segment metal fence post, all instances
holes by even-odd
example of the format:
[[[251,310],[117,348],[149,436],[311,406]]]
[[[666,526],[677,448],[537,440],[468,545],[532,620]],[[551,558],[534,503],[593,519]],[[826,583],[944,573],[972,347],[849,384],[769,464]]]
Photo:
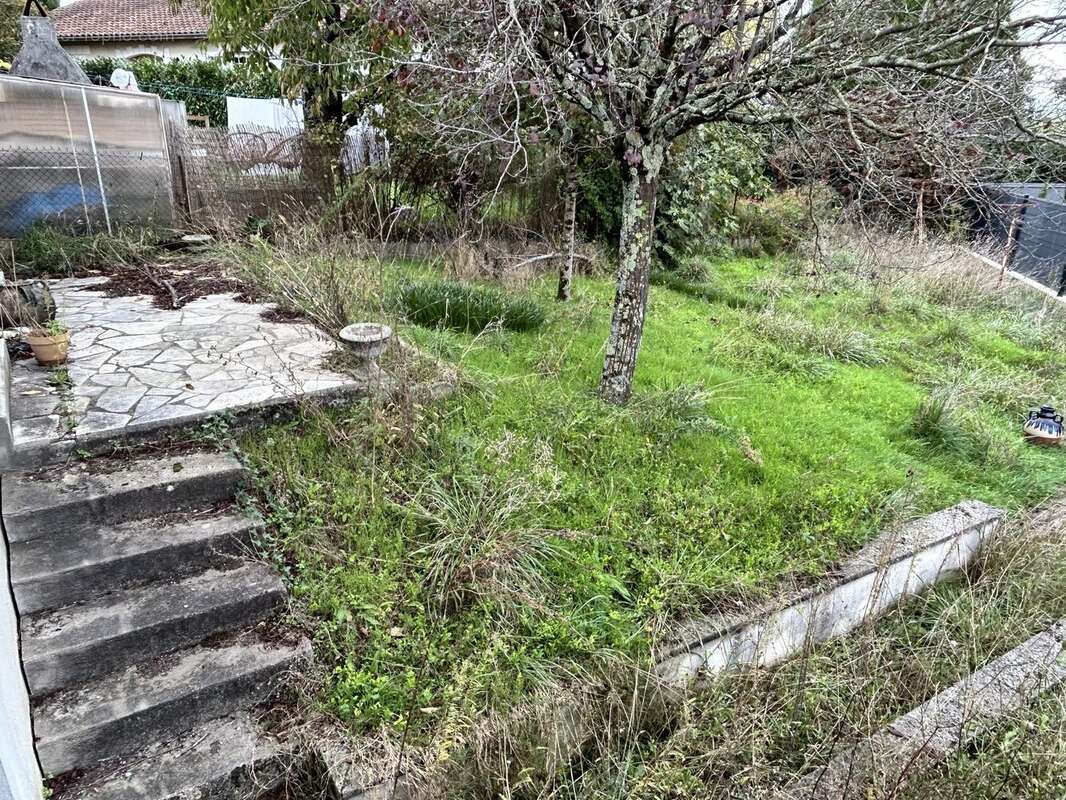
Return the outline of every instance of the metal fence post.
[[[92,225],[86,197],[83,178],[70,116],[69,107],[67,101],[65,89],[61,89],[60,94],[62,100],[72,155],[74,160],[75,169],[78,181],[85,219],[87,233],[92,234]]]
[[[95,164],[98,182],[108,235],[113,235],[106,193],[102,178],[100,163],[93,130],[90,111],[86,92],[84,88],[81,91],[89,138]]]
[[[1016,225],[1012,225],[1014,231],[1014,235],[1012,240],[1008,242],[1009,253],[1005,263],[1008,268],[1014,270],[1021,239],[1025,229],[1025,221],[1026,213],[1029,207],[1028,197],[1024,197],[1016,218]]]

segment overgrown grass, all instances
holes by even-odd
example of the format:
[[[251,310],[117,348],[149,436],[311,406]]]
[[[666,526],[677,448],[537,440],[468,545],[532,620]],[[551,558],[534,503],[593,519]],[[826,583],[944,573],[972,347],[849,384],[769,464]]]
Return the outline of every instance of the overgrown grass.
[[[554,305],[551,276],[532,283],[527,297],[546,311],[544,325],[534,331],[430,329],[392,318],[398,332],[460,376],[461,391],[435,403],[404,390],[390,403],[308,416],[245,441],[275,538],[268,549],[279,555],[329,674],[321,693],[323,707],[362,734],[400,735],[421,755],[407,766],[432,773],[453,769],[478,741],[491,761],[495,730],[544,726],[536,710],[586,686],[633,686],[668,621],[725,608],[772,591],[777,581],[815,575],[863,542],[889,517],[926,513],[970,497],[1016,509],[1038,502],[1066,481],[1064,452],[1023,446],[1020,427],[1033,401],[1061,403],[1064,325],[1060,310],[977,281],[966,286],[938,269],[893,278],[861,268],[813,271],[775,260],[738,260],[707,265],[715,284],[751,303],[729,305],[654,285],[633,402],[621,409],[602,404],[595,395],[614,290],[609,280],[579,278],[572,303]],[[773,697],[804,674],[788,668],[775,677],[756,676],[705,702],[692,741],[729,722],[716,714],[747,695],[766,699],[760,713],[795,717],[766,748],[801,753],[848,700],[846,684],[816,684],[830,696],[823,705],[804,694],[792,706]],[[387,293],[432,274],[426,266],[380,264],[374,290]],[[542,764],[524,777],[507,774],[492,791],[507,794],[518,780],[535,796],[555,768]],[[389,315],[374,299],[340,289],[346,315]],[[721,774],[735,776],[756,745],[735,737]],[[922,407],[943,386],[954,392],[951,413]],[[589,702],[600,714],[615,714],[622,703]],[[276,285],[299,284],[299,265]],[[922,693],[900,694],[893,710]],[[871,664],[896,652],[874,649]],[[669,775],[649,790],[667,792]],[[534,720],[510,721],[519,708]]]
[[[656,708],[645,718],[634,714],[612,732],[605,729],[589,759],[589,769],[574,769],[579,778],[561,777],[553,797],[656,799],[770,797],[800,775],[825,765],[832,757],[1066,616],[1066,546],[1060,501],[1038,518],[1014,520],[970,576],[939,585],[910,604],[891,611],[881,621],[772,670],[759,670],[719,680],[705,689],[674,700],[673,716],[666,724]],[[988,752],[961,755],[932,775],[932,785],[954,790],[936,796],[1059,798],[1066,772],[1061,763],[1063,694],[1058,690],[1032,710],[1023,708],[1000,721],[999,732],[980,743]],[[932,797],[921,761],[904,770],[906,788],[893,772],[854,775],[853,798]],[[1002,786],[1015,786],[1029,793],[1000,793],[981,781],[996,773]]]
[[[116,267],[141,263],[155,252],[160,234],[142,229],[120,229],[113,235],[102,233],[89,236],[73,235],[49,224],[37,224],[17,240],[14,249],[14,263],[12,267],[10,253],[1,253],[0,260],[9,276],[14,274],[20,278],[39,277],[66,277],[85,270],[112,270]]]
[[[253,236],[244,243],[224,242],[213,249],[212,256],[224,270],[260,289],[287,311],[299,312],[334,334],[353,321],[376,321],[384,317],[386,283],[385,270],[379,261],[371,256],[364,243],[348,238],[324,240],[294,226],[286,226],[283,230],[287,237],[282,246],[275,246],[259,236]]]
[[[731,291],[706,280],[691,280],[679,273],[665,270],[655,270],[651,276],[651,284],[658,286],[662,286],[683,294],[711,303],[723,304],[732,308],[761,308],[764,304],[760,297],[751,297],[750,294]]]
[[[1005,798],[1020,800],[1057,800],[1066,796],[1066,694],[1059,692],[1042,699],[1031,708],[1011,715],[999,731],[984,738],[975,752],[963,752],[938,769],[907,786],[900,796],[900,800],[924,800],[929,797],[962,798],[969,800],[1001,800]]]

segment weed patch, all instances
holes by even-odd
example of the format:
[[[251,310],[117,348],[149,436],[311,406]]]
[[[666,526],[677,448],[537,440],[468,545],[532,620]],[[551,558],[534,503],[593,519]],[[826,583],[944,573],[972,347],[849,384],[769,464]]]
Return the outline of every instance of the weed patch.
[[[95,270],[111,271],[118,267],[140,264],[155,253],[159,238],[154,232],[142,229],[120,229],[113,234],[73,235],[49,224],[35,224],[24,236],[17,240],[14,251],[15,265],[5,263],[5,269],[16,274],[18,278],[41,277],[68,277],[81,272]],[[9,261],[9,255],[5,252],[0,258]]]

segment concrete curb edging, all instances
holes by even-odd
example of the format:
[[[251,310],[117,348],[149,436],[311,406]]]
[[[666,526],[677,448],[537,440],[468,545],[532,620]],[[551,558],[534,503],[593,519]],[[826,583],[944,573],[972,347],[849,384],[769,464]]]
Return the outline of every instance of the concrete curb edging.
[[[821,586],[763,610],[735,624],[711,630],[694,641],[672,649],[658,665],[657,672],[667,683],[686,684],[700,676],[715,675],[728,669],[748,665],[771,667],[814,645],[847,633],[904,600],[915,596],[946,577],[961,572],[975,559],[988,539],[1000,529],[1005,512],[977,501],[966,501],[954,507],[925,517],[876,539],[845,564],[829,587]]]
[[[214,423],[224,421],[230,433],[243,433],[259,427],[286,421],[294,417],[304,404],[313,404],[328,408],[355,402],[377,391],[383,391],[386,384],[384,380],[357,387],[350,386],[312,391],[302,395],[270,399],[209,414],[193,411],[187,415],[164,421],[132,425],[120,430],[96,432],[18,447],[8,450],[6,467],[11,469],[30,470],[57,464],[69,459],[77,451],[93,456],[109,455],[119,450],[188,440],[190,431],[202,430]]]
[[[776,800],[844,800],[867,797],[867,783],[873,771],[884,779],[887,785],[899,787],[914,774],[941,762],[987,733],[1007,714],[1022,707],[1046,692],[1066,682],[1066,662],[1063,658],[1066,623],[1064,619],[916,708],[893,721],[870,737],[840,753],[824,766],[806,774],[784,789]]]

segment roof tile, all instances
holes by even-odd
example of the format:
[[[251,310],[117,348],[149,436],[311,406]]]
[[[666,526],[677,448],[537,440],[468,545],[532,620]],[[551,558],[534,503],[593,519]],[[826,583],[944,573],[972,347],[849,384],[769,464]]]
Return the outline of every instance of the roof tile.
[[[210,20],[192,4],[187,2],[174,12],[168,0],[77,0],[50,13],[61,41],[154,40],[192,39],[205,38]]]

